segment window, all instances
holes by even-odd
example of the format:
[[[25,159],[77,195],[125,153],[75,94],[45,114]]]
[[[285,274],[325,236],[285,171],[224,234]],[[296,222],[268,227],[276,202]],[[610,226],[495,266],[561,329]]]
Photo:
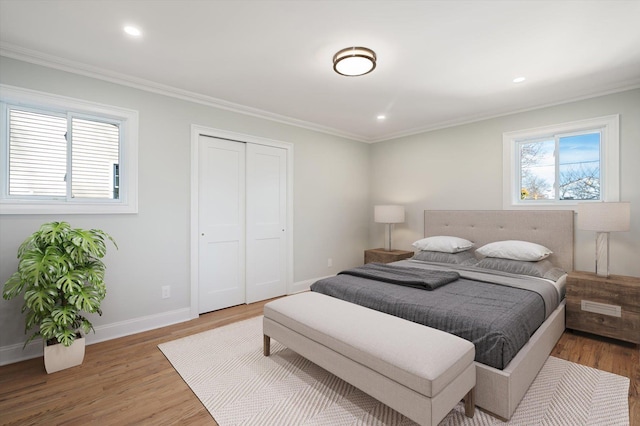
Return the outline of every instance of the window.
[[[574,206],[577,202],[594,201],[617,201],[619,197],[619,159],[618,116],[616,115],[534,129],[505,133],[503,139],[504,208],[546,206]]]
[[[133,213],[137,211],[137,112],[8,87],[0,85],[2,113],[2,186],[0,194],[0,209],[3,214],[47,213]]]

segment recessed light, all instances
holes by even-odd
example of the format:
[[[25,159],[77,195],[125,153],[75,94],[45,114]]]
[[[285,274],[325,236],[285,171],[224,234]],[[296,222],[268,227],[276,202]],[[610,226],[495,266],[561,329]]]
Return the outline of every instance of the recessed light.
[[[385,120],[386,118],[386,116],[384,115],[379,115],[375,118],[377,118],[377,120]]]
[[[524,77],[518,77],[513,79],[513,83],[520,83],[525,81],[527,79]]]
[[[139,28],[132,26],[125,26],[124,28],[124,32],[132,36],[136,37],[140,37],[142,34],[141,30]]]

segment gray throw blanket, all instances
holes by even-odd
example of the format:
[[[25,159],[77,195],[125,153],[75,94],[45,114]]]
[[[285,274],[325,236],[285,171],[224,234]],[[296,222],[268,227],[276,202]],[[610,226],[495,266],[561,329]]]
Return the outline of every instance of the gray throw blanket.
[[[338,274],[349,275],[364,278],[372,279],[389,283],[428,290],[432,290],[452,282],[458,280],[460,276],[456,271],[443,271],[420,269],[422,268],[401,267],[378,263],[370,263],[363,266],[343,271]]]

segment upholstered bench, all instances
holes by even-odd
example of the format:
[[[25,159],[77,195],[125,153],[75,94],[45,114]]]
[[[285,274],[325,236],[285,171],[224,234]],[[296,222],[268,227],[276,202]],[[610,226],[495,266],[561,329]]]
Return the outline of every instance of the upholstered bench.
[[[465,399],[465,413],[469,418],[474,416],[474,391],[476,376],[474,361],[475,351],[473,344],[456,336],[348,302],[314,292],[306,292],[269,302],[264,307],[263,333],[265,357],[270,355],[270,337],[411,419],[422,425],[437,425],[460,400]]]

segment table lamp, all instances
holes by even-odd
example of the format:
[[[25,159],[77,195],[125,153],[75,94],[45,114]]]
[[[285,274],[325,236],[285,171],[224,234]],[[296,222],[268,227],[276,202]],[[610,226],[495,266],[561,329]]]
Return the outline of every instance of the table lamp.
[[[578,203],[577,206],[578,221],[577,225],[578,229],[593,231],[597,231],[596,244],[596,274],[605,277],[609,277],[609,232],[630,231],[630,202],[594,202],[592,203]]]
[[[388,241],[385,242],[385,251],[392,251],[391,244],[391,240],[392,224],[399,223],[403,223],[405,220],[405,211],[403,206],[393,205],[378,205],[374,207],[374,221],[377,223],[383,223],[387,224],[388,232]]]

